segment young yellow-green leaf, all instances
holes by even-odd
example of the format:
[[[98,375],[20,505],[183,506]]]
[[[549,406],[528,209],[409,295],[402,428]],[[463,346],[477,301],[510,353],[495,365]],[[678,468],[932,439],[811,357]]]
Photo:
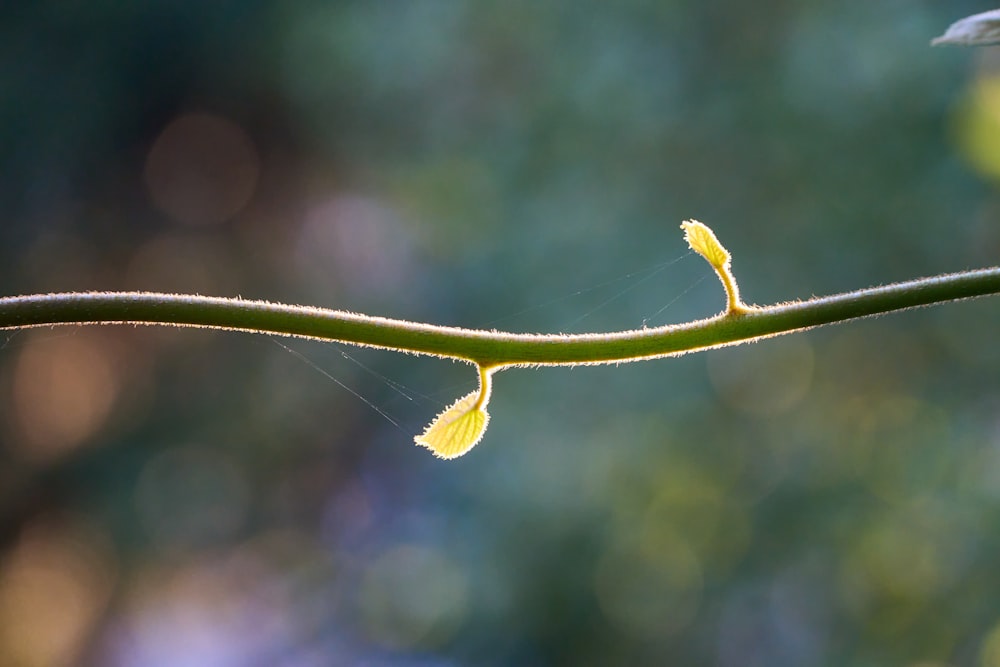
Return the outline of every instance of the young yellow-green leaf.
[[[485,409],[485,404],[479,405],[479,391],[475,391],[461,398],[439,415],[435,419],[420,436],[415,437],[416,443],[431,449],[436,456],[447,459],[456,458],[464,454],[480,441],[487,427],[489,416]]]
[[[725,270],[730,261],[730,254],[721,244],[708,226],[696,220],[687,220],[680,225],[685,233],[685,238],[691,249],[699,253],[717,270]]]
[[[680,226],[685,232],[685,238],[692,250],[696,251],[706,259],[713,268],[722,282],[727,294],[727,315],[737,315],[749,312],[751,308],[742,303],[739,294],[739,288],[730,268],[731,255],[720,243],[713,232],[707,225],[695,220],[686,220]]]

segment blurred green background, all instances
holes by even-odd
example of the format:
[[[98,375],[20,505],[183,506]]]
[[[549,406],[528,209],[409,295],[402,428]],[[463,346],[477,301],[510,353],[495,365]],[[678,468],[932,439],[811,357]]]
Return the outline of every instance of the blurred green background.
[[[475,385],[473,369],[443,361],[283,340],[315,367],[263,336],[123,327],[38,330],[0,335],[0,665],[22,666],[467,665],[1000,665],[1000,302],[988,299],[860,322],[719,352],[617,367],[509,371],[496,377],[490,429],[478,447],[457,462],[439,462],[411,440],[439,410]],[[706,264],[686,251],[678,224],[690,216],[710,224],[730,251],[747,302],[770,303],[996,263],[1000,254],[1000,53],[927,46],[951,21],[993,6],[966,1],[800,2],[376,2],[151,0],[147,2],[21,2],[0,8],[0,294],[99,289],[178,291],[304,303],[439,323],[535,332],[616,330],[706,317],[723,308],[722,290]]]

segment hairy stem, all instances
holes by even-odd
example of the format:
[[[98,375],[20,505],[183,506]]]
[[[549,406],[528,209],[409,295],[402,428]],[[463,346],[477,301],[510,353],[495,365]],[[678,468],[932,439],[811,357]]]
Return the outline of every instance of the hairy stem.
[[[122,323],[201,327],[304,337],[458,359],[489,368],[523,365],[560,365],[616,363],[676,355],[692,351],[721,347],[761,338],[916,307],[1000,293],[1000,267],[984,269],[920,279],[799,302],[760,307],[683,324],[602,334],[560,335],[520,334],[440,326],[369,316],[342,311],[229,298],[138,292],[97,292],[49,294],[0,298],[0,330],[42,326]]]

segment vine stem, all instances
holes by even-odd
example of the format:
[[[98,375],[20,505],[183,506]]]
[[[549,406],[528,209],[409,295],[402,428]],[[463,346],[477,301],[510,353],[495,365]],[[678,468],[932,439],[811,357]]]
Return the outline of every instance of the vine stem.
[[[0,330],[59,325],[132,324],[210,328],[317,339],[462,360],[492,370],[507,367],[619,363],[679,355],[694,351],[717,348],[900,310],[1000,293],[1000,267],[983,269],[919,279],[798,302],[748,308],[745,312],[728,312],[709,318],[682,324],[598,334],[521,334],[440,326],[319,308],[230,298],[144,292],[91,292],[46,294],[0,298]]]

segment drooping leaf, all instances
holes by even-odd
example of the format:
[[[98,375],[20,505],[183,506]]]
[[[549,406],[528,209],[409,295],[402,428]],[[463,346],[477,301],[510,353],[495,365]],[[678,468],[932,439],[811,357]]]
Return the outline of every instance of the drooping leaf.
[[[416,443],[432,450],[436,456],[446,459],[456,458],[464,454],[480,441],[486,429],[489,419],[484,400],[480,406],[479,391],[475,391],[461,398],[435,418],[423,433],[415,438]]]
[[[931,45],[952,44],[967,46],[987,45],[1000,43],[1000,9],[973,15],[962,19],[950,26],[942,36],[932,40]]]

